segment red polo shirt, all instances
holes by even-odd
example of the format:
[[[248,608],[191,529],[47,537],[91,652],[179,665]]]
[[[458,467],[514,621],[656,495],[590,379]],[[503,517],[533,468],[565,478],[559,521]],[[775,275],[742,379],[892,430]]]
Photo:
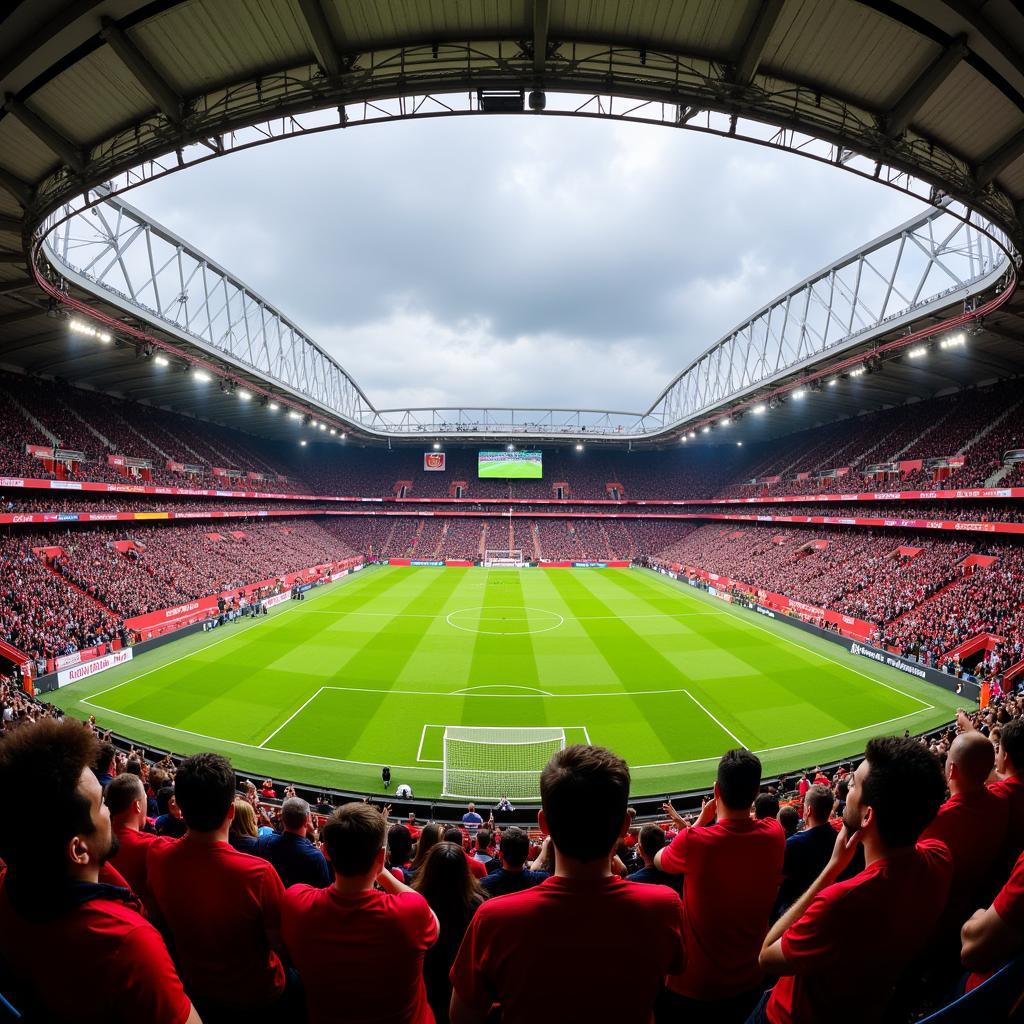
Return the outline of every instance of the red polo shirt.
[[[101,1024],[117,1021],[138,1021],[147,1024],[184,1024],[192,1009],[183,988],[162,938],[132,904],[110,899],[93,899],[51,921],[36,922],[23,919],[12,907],[5,891],[0,890],[0,956],[16,983],[32,993],[46,1019]]]
[[[147,860],[150,849],[156,845],[171,843],[175,841],[169,837],[164,837],[130,828],[114,830],[120,844],[117,853],[109,862],[123,875],[133,892],[144,899],[148,899],[147,874]]]
[[[283,964],[270,943],[280,928],[280,905],[285,890],[276,871],[268,861],[235,850],[227,843],[201,843],[188,835],[178,841],[152,847],[147,862],[148,884],[160,916],[172,935],[183,980],[197,1000],[241,1007],[264,1007],[282,994],[286,983]]]
[[[991,791],[1006,801],[1008,808],[1008,825],[1005,863],[1007,872],[1024,850],[1024,783],[1015,776],[1010,776],[1005,779],[989,785]]]
[[[683,885],[683,917],[686,963],[683,972],[667,979],[670,990],[696,1000],[719,1000],[753,990],[762,980],[758,959],[782,878],[786,834],[775,819],[756,821],[746,818],[684,829],[662,853],[661,870],[686,876]]]
[[[1024,933],[1024,854],[1018,859],[1008,880],[996,896],[992,905],[1001,919],[1009,926],[1019,933]],[[989,977],[992,972],[972,972],[967,979],[966,991],[970,991]]]
[[[433,1024],[434,1017],[428,1005],[422,970],[425,951],[438,939],[437,924],[425,899],[417,893],[386,894],[375,890],[351,896],[342,895],[333,887],[319,889],[299,883],[286,891],[282,908],[282,934],[286,948],[303,981],[310,1024],[334,1024],[342,1007],[345,1022],[364,1024],[385,1020],[399,1024]]]
[[[879,1019],[901,972],[926,945],[941,914],[954,871],[948,847],[936,840],[928,840],[876,862],[849,880],[828,886],[812,901],[804,915],[783,934],[781,949],[794,974],[780,978],[765,1009],[769,1024],[865,1024]]]
[[[554,876],[530,889],[485,901],[473,916],[449,976],[460,999],[482,1016],[494,1002],[501,1004],[502,1024],[522,1024],[540,1019],[551,1021],[613,1021],[617,1024],[649,1024],[655,998],[665,975],[680,969],[683,955],[679,897],[668,887],[632,884],[611,875],[595,881],[578,881]]]

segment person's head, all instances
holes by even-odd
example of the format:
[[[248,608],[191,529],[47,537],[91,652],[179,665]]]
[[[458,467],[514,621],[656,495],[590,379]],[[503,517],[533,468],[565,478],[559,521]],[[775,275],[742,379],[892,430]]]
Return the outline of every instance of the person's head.
[[[0,858],[6,863],[11,880],[29,887],[44,887],[47,891],[60,880],[85,878],[110,856],[115,846],[108,809],[102,802],[102,789],[93,770],[96,761],[98,745],[93,733],[76,721],[43,719],[19,727],[0,740],[0,822]],[[26,808],[37,809],[29,822],[24,819]]]
[[[799,814],[796,808],[791,805],[787,805],[780,808],[777,818],[787,837],[794,835],[799,827]]]
[[[384,865],[387,825],[384,816],[372,805],[356,801],[336,809],[330,816],[321,831],[322,842],[336,873],[347,878],[366,877],[369,882],[379,874]]]
[[[983,789],[995,763],[995,751],[990,741],[978,731],[972,731],[958,735],[953,741],[947,753],[946,762],[946,776],[952,793],[978,792]]]
[[[945,796],[945,781],[937,758],[921,743],[911,737],[879,737],[868,741],[864,760],[854,774],[842,818],[849,833],[863,831],[866,838],[875,837],[888,848],[913,846],[924,829],[934,818]]]
[[[408,863],[411,855],[413,842],[411,834],[404,824],[395,824],[388,829],[388,848],[391,865],[399,867]]]
[[[529,836],[523,829],[513,826],[501,829],[500,854],[503,865],[506,869],[517,870],[523,868],[529,853]]]
[[[1010,774],[1024,777],[1024,719],[1014,719],[1002,726],[999,738],[999,745],[996,763],[996,769],[1003,775]]]
[[[442,840],[444,829],[440,824],[430,823],[424,826],[416,843],[416,852],[411,866],[417,869],[421,866],[427,854],[432,847]]]
[[[116,748],[111,742],[103,742],[99,744],[93,767],[97,776],[110,775],[114,773],[116,766]]]
[[[477,833],[476,838],[476,847],[479,852],[486,853],[490,846],[492,841],[492,834],[490,830],[482,827]]]
[[[180,809],[175,799],[174,790],[173,785],[165,785],[158,790],[156,795],[158,815],[173,814],[180,817]]]
[[[608,857],[628,827],[627,803],[630,785],[630,771],[624,760],[605,748],[585,745],[573,745],[555,753],[542,772],[540,782],[542,809],[540,816],[541,828],[550,834],[553,843],[560,855],[585,863]]]
[[[283,829],[288,832],[304,834],[310,818],[310,808],[308,802],[301,798],[292,795],[281,804],[281,821]]]
[[[104,799],[115,827],[140,828],[146,819],[147,800],[144,787],[140,778],[134,774],[124,773],[111,780],[105,788]]]
[[[415,812],[409,812],[407,819],[407,823],[410,827],[415,825]]]
[[[143,768],[142,763],[139,758],[134,756],[128,758],[125,764],[124,772],[126,773],[135,775],[142,779],[143,773]]]
[[[197,832],[212,832],[229,825],[234,810],[235,788],[235,774],[228,760],[219,754],[203,753],[186,758],[176,772],[174,795],[183,817],[190,830]]]
[[[437,915],[443,927],[464,924],[484,898],[483,892],[471,872],[467,858],[461,848],[448,842],[441,842],[433,846],[428,853],[411,886],[423,896]]]
[[[804,806],[804,816],[809,828],[827,823],[832,811],[834,803],[833,794],[828,787],[819,784],[811,786],[805,797]]]
[[[728,809],[735,811],[749,811],[758,793],[761,777],[761,762],[753,753],[743,748],[736,748],[726,752],[719,762],[715,787],[715,798]]]
[[[657,825],[649,823],[641,827],[639,834],[638,843],[641,854],[645,864],[650,865],[656,855],[666,844],[666,836],[662,829]]]
[[[443,831],[443,841],[459,845],[462,849],[464,840],[462,831],[458,827],[450,826]]]
[[[758,794],[754,802],[754,816],[756,820],[772,819],[777,818],[779,810],[779,801],[776,795],[767,792]]]
[[[229,830],[231,835],[255,838],[258,834],[258,825],[255,811],[251,803],[240,797],[236,797],[234,801],[234,815]]]
[[[476,807],[474,803],[469,803],[467,806],[467,811],[472,813],[476,813]]]

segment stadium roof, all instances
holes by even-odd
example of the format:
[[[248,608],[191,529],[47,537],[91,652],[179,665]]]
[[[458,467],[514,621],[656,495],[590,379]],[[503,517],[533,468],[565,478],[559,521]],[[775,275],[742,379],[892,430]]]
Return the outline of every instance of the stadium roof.
[[[229,4],[198,0],[79,2],[23,0],[0,19],[0,360],[45,370],[56,325],[39,317],[41,298],[29,262],[40,222],[158,176],[229,151],[296,134],[394,118],[494,112],[526,117],[543,111],[640,120],[748,139],[829,161],[935,203],[951,196],[1002,229],[1016,249],[1024,248],[1024,14],[1011,2],[799,0],[596,2],[584,5],[566,0],[460,3],[453,0],[384,4],[370,0],[250,0]],[[987,322],[988,333],[971,350],[985,353],[993,376],[1017,369],[1020,328],[1013,311],[1016,296]],[[873,380],[857,403],[881,400]],[[887,382],[883,394],[896,401],[900,386]],[[972,360],[971,377],[988,373]]]

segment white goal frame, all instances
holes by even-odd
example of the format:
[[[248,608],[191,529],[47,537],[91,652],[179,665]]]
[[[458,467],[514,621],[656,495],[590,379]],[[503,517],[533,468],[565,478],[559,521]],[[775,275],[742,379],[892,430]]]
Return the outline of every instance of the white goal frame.
[[[499,727],[445,726],[442,744],[442,797],[467,799],[496,800],[503,798],[526,800],[538,800],[541,771],[552,755],[566,746],[564,727]],[[496,768],[479,767],[473,763],[472,748],[492,748],[492,763],[504,765]]]
[[[483,567],[523,567],[524,563],[522,549],[486,549],[483,558]]]

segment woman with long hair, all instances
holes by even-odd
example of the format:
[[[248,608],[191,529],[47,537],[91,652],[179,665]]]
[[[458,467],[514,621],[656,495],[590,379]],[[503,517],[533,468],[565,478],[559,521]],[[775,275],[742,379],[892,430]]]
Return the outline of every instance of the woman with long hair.
[[[424,826],[417,841],[415,853],[407,871],[407,884],[412,884],[412,880],[422,866],[430,850],[440,841],[443,834],[443,826],[436,823],[430,823]]]
[[[440,935],[437,943],[427,952],[424,963],[424,977],[429,1002],[438,1024],[449,1024],[448,1012],[451,995],[449,972],[468,926],[476,910],[486,897],[469,868],[467,857],[461,847],[449,842],[439,842],[430,847],[412,883],[412,888],[423,896],[438,918]]]
[[[253,854],[257,854],[257,821],[256,814],[250,802],[241,797],[236,797],[234,803],[235,813],[229,829],[229,843],[236,849],[242,852]]]

